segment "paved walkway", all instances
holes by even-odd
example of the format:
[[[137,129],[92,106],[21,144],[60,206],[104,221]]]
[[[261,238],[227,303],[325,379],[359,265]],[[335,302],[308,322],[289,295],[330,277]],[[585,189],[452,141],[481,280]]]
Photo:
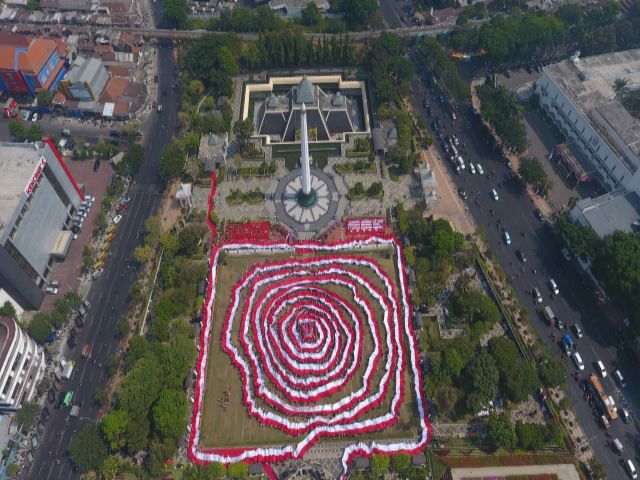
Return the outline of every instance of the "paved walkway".
[[[455,468],[451,470],[451,480],[480,479],[487,477],[495,477],[499,476],[503,477],[519,475],[530,475],[553,474],[557,475],[560,480],[581,480],[578,472],[573,464],[553,464],[549,465],[539,465],[519,466],[497,467],[467,468]]]

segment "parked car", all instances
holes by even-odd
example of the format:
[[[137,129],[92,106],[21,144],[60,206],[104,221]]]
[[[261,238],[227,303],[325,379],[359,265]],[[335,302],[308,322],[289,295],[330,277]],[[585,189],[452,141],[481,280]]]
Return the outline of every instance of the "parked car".
[[[467,195],[465,190],[463,188],[459,188],[458,191],[459,194],[461,198],[465,200],[467,199]]]
[[[34,113],[31,119],[31,121],[35,123],[39,119],[39,115],[36,111],[36,113]]]
[[[494,200],[497,201],[499,200],[499,197],[497,191],[494,189],[491,190],[491,195]]]
[[[122,216],[120,213],[113,218],[113,224],[116,225],[122,220]]]
[[[616,380],[621,387],[624,388],[627,386],[626,382],[620,370],[618,369],[616,369],[613,375]]]
[[[574,353],[572,357],[573,361],[579,371],[583,371],[585,367],[581,356],[578,352],[574,352]]]
[[[479,163],[477,163],[476,166],[476,168],[479,174],[482,175],[484,174],[484,171],[482,165]]]
[[[469,170],[471,174],[476,174],[476,170],[474,164],[471,162],[469,162]]]
[[[508,231],[505,231],[503,235],[504,240],[507,246],[511,244],[511,239],[509,234]]]
[[[46,288],[46,293],[53,295],[57,295],[58,291],[58,288],[56,287],[51,287],[51,286]]]
[[[520,249],[519,248],[516,252],[517,255],[520,260],[524,263],[526,263],[527,259],[526,255],[524,251]]]

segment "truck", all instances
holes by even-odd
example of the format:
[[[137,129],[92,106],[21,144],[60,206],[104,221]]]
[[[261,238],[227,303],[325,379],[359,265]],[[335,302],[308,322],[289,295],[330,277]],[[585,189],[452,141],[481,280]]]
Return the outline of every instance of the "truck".
[[[597,394],[597,399],[601,404],[607,415],[610,420],[614,420],[618,418],[617,410],[614,399],[610,396],[605,394],[599,379],[595,373],[591,373],[589,376],[589,382],[594,388]]]
[[[65,360],[63,357],[60,361],[59,367],[56,370],[55,375],[58,380],[67,380],[71,378],[75,364],[75,362],[70,360]]]
[[[571,351],[572,353],[574,347],[574,343],[572,337],[568,334],[562,337],[562,345],[563,349],[568,356],[571,355]]]
[[[554,326],[556,322],[556,317],[553,311],[549,306],[545,306],[544,309],[544,315],[546,320],[549,325],[550,326]]]

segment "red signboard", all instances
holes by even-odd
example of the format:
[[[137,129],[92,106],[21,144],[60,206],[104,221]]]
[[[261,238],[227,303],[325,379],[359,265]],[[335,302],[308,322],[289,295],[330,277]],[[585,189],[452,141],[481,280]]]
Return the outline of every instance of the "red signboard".
[[[39,162],[36,168],[29,181],[25,187],[24,191],[27,196],[31,195],[38,181],[42,174],[44,168],[46,164],[46,159],[41,156]]]
[[[348,219],[346,222],[346,228],[348,233],[353,234],[360,234],[383,233],[386,227],[386,222],[384,218],[378,217],[374,218],[364,218]]]

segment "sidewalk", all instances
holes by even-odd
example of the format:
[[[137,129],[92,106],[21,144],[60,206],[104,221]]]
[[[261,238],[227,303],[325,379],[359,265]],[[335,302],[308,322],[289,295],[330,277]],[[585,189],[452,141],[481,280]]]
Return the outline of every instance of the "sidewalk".
[[[580,476],[573,464],[554,464],[550,465],[537,465],[519,466],[497,467],[467,468],[455,468],[451,470],[451,476],[452,480],[462,480],[472,478],[482,479],[488,477],[494,478],[497,477],[507,477],[509,476],[555,474],[561,480],[580,480]]]

